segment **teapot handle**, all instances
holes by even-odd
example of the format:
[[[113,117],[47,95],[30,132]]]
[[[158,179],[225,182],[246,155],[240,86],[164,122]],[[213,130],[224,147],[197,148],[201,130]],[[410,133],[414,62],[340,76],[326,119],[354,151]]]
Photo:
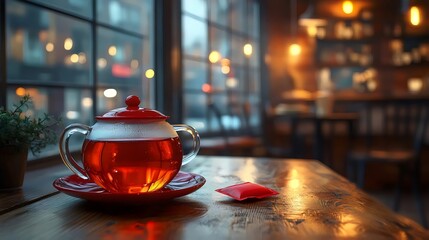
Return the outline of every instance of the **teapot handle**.
[[[76,133],[81,133],[79,134],[87,135],[90,131],[91,127],[81,124],[72,124],[66,127],[61,135],[59,142],[59,149],[60,155],[64,163],[69,169],[80,177],[84,179],[89,179],[89,178],[86,172],[76,161],[71,154],[69,148],[69,140],[72,135]]]
[[[188,125],[184,124],[175,124],[177,125],[173,125],[175,131],[179,132],[180,131],[184,131],[188,133],[192,136],[193,142],[193,147],[191,152],[183,156],[182,165],[182,166],[188,163],[194,159],[198,152],[200,148],[200,137],[197,131],[192,127]]]

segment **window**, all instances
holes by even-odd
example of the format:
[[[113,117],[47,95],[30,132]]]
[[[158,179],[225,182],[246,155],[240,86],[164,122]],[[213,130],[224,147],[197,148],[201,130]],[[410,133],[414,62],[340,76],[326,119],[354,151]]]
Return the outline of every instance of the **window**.
[[[256,0],[182,0],[182,37],[183,59],[183,77],[184,119],[186,123],[196,127],[201,133],[209,133],[219,131],[219,123],[214,119],[215,115],[209,110],[208,105],[213,104],[224,112],[234,112],[236,107],[246,104],[250,107],[249,122],[252,127],[260,124],[260,93],[259,34],[259,6]],[[236,129],[245,128],[244,123],[238,118],[230,117],[222,119],[223,124],[230,129]]]
[[[6,22],[6,54],[6,66],[6,89],[1,89],[0,94],[6,95],[6,103],[9,107],[25,94],[30,94],[34,101],[34,109],[28,110],[36,116],[45,112],[62,118],[62,125],[58,129],[59,133],[66,125],[76,122],[91,125],[96,115],[100,115],[114,108],[123,107],[125,97],[131,94],[141,96],[143,106],[150,107],[154,105],[153,100],[153,50],[153,0],[69,0],[65,1],[43,0],[24,1],[6,0],[5,4]],[[57,146],[52,146],[53,151],[57,153]],[[44,153],[49,154],[48,148]]]

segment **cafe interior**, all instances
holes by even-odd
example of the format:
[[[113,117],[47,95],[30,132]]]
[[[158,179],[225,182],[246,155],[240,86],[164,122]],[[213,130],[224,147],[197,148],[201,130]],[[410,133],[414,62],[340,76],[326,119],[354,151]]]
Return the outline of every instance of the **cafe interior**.
[[[179,1],[131,0],[6,0],[0,2],[0,105],[10,109],[25,95],[30,95],[34,104],[25,114],[37,116],[47,113],[62,119],[56,130],[59,136],[65,127],[74,123],[94,125],[96,118],[115,108],[124,107],[127,96],[136,94],[141,100],[140,107],[155,109],[168,116],[168,123],[190,125],[197,130],[201,138],[199,155],[241,157],[318,160],[391,208],[427,226],[428,206],[423,210],[429,194],[429,136],[427,129],[429,90],[429,0],[230,0],[183,0]],[[29,153],[28,165],[59,157],[57,145],[49,145],[39,154]],[[84,140],[78,136],[70,140],[70,148],[78,153]],[[184,152],[188,151],[192,143],[185,134],[180,135]],[[401,207],[396,200],[397,186],[402,186]]]

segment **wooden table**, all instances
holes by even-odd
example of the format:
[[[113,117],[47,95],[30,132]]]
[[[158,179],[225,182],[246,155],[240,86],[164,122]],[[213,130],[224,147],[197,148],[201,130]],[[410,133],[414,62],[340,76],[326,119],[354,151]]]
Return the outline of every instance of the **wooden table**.
[[[168,202],[145,206],[130,206],[126,204],[115,206],[92,203],[57,192],[52,186],[52,180],[71,173],[60,163],[29,171],[26,176],[25,185],[22,191],[0,194],[0,239],[205,239],[331,239],[335,238],[384,239],[429,239],[428,232],[412,220],[396,214],[360,190],[354,185],[319,162],[310,160],[275,159],[235,157],[208,157],[200,156],[182,170],[200,174],[207,179],[207,183],[199,190],[189,195]],[[279,195],[261,200],[235,201],[213,190],[246,181],[257,183],[278,190]]]

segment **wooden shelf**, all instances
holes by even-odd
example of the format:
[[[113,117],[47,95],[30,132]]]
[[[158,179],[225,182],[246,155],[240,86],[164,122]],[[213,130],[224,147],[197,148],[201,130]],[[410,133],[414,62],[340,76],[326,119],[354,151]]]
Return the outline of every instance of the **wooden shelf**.
[[[365,68],[374,67],[374,65],[373,64],[363,65],[351,63],[340,64],[330,63],[318,63],[315,65],[319,68]]]
[[[343,43],[347,44],[354,43],[359,44],[371,42],[375,41],[376,38],[372,37],[358,38],[352,38],[348,39],[342,38],[329,37],[325,38],[316,38],[318,42],[335,43]]]

